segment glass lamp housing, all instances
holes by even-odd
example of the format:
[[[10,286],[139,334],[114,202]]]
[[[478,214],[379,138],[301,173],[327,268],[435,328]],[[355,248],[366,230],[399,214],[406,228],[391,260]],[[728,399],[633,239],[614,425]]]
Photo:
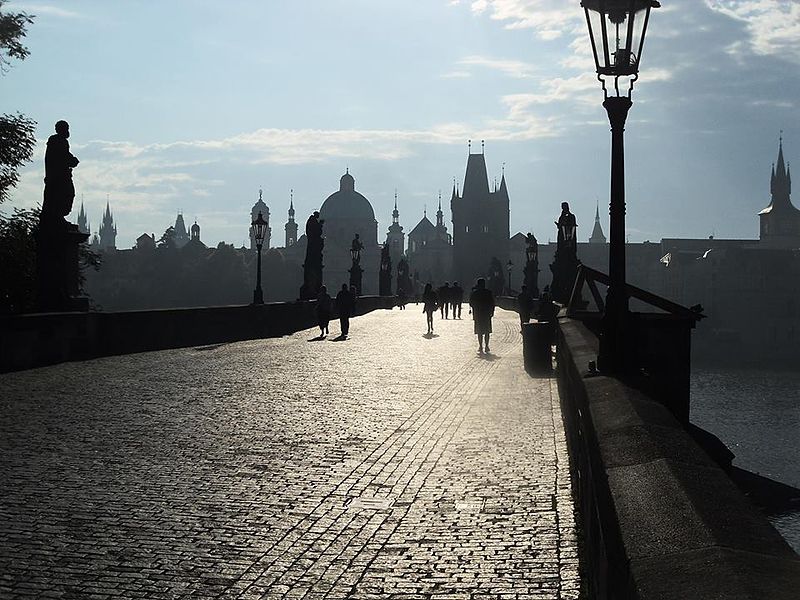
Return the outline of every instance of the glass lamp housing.
[[[252,222],[256,244],[260,247],[262,245],[264,240],[268,223],[264,220],[261,212],[259,212],[256,220]]]
[[[638,74],[649,16],[651,8],[660,8],[660,3],[655,0],[582,0],[581,4],[585,12],[598,76],[618,77],[625,76],[635,78]]]

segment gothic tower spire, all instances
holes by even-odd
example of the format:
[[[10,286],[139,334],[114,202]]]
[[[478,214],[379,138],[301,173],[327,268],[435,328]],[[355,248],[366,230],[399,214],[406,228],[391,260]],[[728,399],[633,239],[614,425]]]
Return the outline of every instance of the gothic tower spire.
[[[293,189],[290,189],[290,206],[288,210],[288,220],[285,226],[285,247],[287,248],[293,245],[297,242],[298,225],[295,221],[295,210],[293,206]]]
[[[760,241],[772,246],[795,247],[800,244],[800,211],[791,203],[791,179],[790,170],[785,161],[782,143],[782,131],[781,133],[777,161],[771,169],[770,185],[771,201],[769,206],[759,212],[760,224]]]
[[[606,238],[602,230],[599,214],[599,200],[596,205],[596,209],[595,222],[593,230],[591,235],[589,239],[589,243],[594,244],[606,244]]]

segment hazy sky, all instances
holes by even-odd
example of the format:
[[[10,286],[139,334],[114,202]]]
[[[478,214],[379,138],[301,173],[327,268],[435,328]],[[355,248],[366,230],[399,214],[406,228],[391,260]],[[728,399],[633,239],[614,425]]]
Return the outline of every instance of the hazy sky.
[[[143,231],[160,235],[182,209],[188,224],[196,217],[207,245],[223,240],[240,245],[247,236],[250,209],[261,186],[272,215],[273,245],[281,245],[291,187],[300,223],[335,190],[347,166],[375,209],[382,239],[388,226],[395,187],[406,233],[421,219],[424,204],[433,214],[439,189],[448,202],[453,178],[463,179],[469,137],[476,151],[484,138],[490,177],[499,176],[504,162],[511,201],[511,231],[533,231],[541,242],[553,238],[560,201],[569,201],[578,218],[580,239],[590,235],[597,200],[606,234],[610,138],[579,0],[229,0],[225,2],[200,0],[60,0],[56,2],[11,0],[6,10],[25,10],[37,16],[26,40],[32,55],[0,78],[0,112],[24,112],[39,122],[38,137],[44,142],[59,118],[71,122],[73,151],[82,161],[74,173],[79,205],[81,193],[95,231],[108,195],[119,227],[118,247],[130,247]],[[758,237],[757,212],[769,202],[769,167],[776,157],[779,132],[783,128],[786,159],[800,158],[800,3],[790,0],[662,0],[663,9],[654,10],[626,134],[628,230],[631,241],[681,236]],[[41,201],[44,144],[40,142],[34,163],[27,167],[10,208]]]

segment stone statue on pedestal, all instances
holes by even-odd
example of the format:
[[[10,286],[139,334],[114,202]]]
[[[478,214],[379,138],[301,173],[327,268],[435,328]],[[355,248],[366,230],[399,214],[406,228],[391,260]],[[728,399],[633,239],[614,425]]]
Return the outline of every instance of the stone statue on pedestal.
[[[71,154],[68,140],[70,133],[67,121],[60,120],[55,125],[55,134],[48,139],[45,160],[45,187],[37,237],[37,305],[41,312],[88,311],[88,298],[81,297],[79,264],[80,244],[85,243],[89,236],[80,232],[77,225],[68,222],[65,217],[71,212],[75,194],[71,171],[79,164],[78,158]]]
[[[558,230],[557,245],[554,261],[550,267],[553,274],[553,279],[551,287],[551,296],[553,300],[562,304],[568,303],[577,277],[577,273],[580,262],[577,256],[577,226],[575,216],[571,213],[567,202],[561,202],[562,212],[555,224]]]
[[[382,246],[379,276],[379,296],[391,296],[392,263],[388,243],[387,243]]]
[[[526,237],[526,263],[524,269],[524,281],[529,295],[533,298],[539,297],[538,280],[539,267],[538,256],[538,243],[535,237],[532,233],[528,233]]]
[[[72,177],[72,169],[79,165],[79,160],[71,154],[68,139],[70,134],[69,125],[66,121],[60,120],[55,125],[55,134],[48,139],[45,157],[45,181],[44,195],[41,216],[42,221],[51,224],[50,222],[63,221],[62,225],[66,226],[67,222],[64,218],[71,212],[75,195],[75,191]]]
[[[396,291],[397,295],[406,298],[414,295],[415,291],[410,276],[410,271],[408,261],[403,257],[398,261],[397,272],[397,276]]]
[[[323,268],[322,255],[324,243],[324,239],[322,233],[322,227],[325,220],[319,219],[319,211],[314,211],[307,221],[306,226],[306,230],[307,244],[305,261],[303,265],[304,271],[304,282],[300,290],[300,300],[316,299],[322,285],[322,272]]]

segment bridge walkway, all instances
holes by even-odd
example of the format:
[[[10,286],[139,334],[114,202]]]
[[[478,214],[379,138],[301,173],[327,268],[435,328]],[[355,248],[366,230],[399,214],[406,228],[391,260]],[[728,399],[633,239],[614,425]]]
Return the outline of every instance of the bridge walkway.
[[[0,376],[0,598],[232,598],[577,599],[580,585],[568,462],[555,381],[524,375],[517,315],[498,309],[489,355],[478,355],[471,320],[435,320],[436,337],[426,337],[422,307],[411,304],[406,311],[377,311],[352,321],[350,339],[313,341],[317,329],[282,338],[147,353],[65,364]]]

